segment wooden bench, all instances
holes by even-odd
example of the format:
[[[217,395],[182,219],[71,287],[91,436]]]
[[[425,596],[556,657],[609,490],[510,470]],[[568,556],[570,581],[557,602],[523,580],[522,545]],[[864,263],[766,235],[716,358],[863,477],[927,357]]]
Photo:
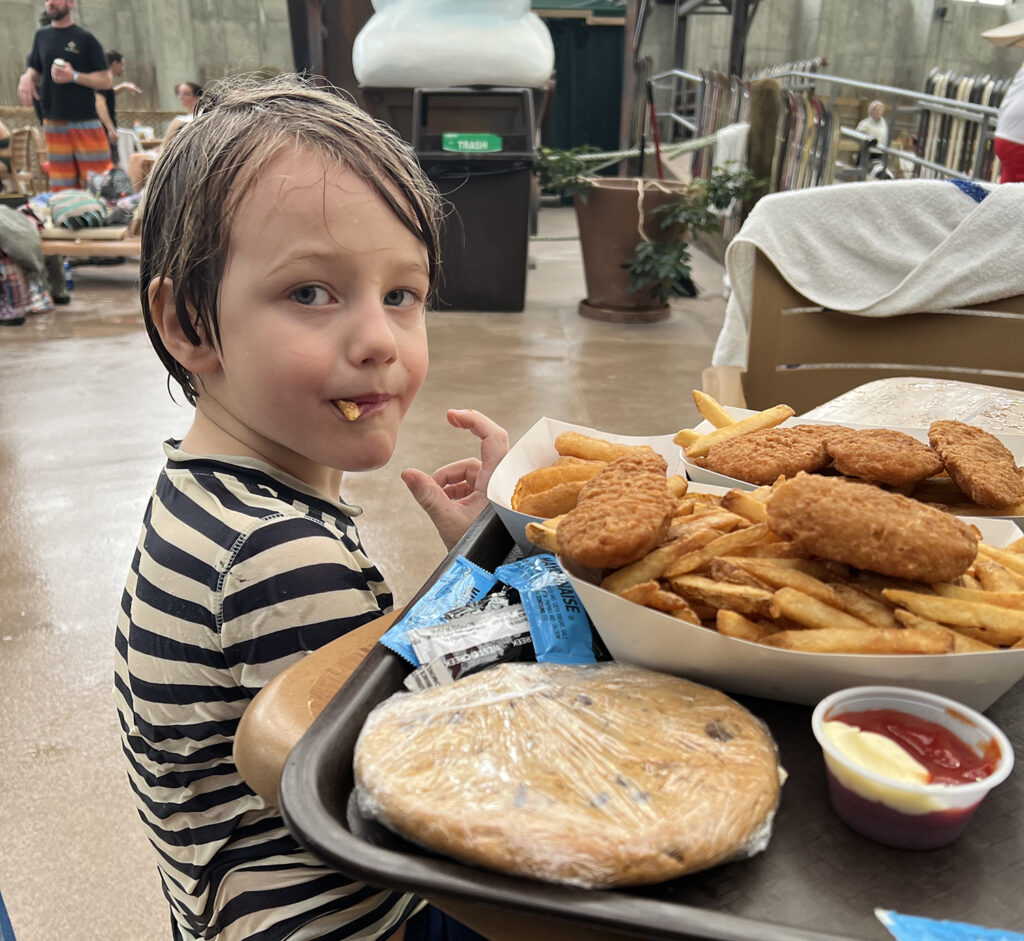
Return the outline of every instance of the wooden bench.
[[[57,239],[45,238],[41,240],[44,256],[86,257],[128,257],[141,255],[141,239],[136,236],[113,240],[99,239]]]

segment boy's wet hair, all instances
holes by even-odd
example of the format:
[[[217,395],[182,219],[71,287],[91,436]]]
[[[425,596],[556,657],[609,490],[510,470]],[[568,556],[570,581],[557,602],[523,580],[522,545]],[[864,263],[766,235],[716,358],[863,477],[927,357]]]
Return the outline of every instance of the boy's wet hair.
[[[185,336],[198,347],[204,337],[220,344],[218,297],[230,246],[233,222],[240,204],[265,166],[284,148],[301,148],[356,173],[376,191],[399,220],[426,246],[431,296],[436,288],[439,272],[441,200],[410,151],[393,130],[377,122],[334,89],[319,87],[296,75],[283,75],[270,79],[225,79],[205,91],[194,120],[176,133],[154,166],[142,201],[140,292],[146,328],[155,350],[192,405],[199,395],[191,375],[165,348],[152,320],[148,291],[153,279],[172,281],[175,310]]]

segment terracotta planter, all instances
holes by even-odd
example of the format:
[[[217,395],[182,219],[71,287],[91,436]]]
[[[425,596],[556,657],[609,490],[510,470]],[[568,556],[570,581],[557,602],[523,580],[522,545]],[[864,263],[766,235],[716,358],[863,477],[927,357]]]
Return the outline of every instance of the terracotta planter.
[[[579,313],[589,318],[620,323],[647,323],[660,321],[669,317],[669,307],[656,301],[647,291],[628,292],[629,273],[623,266],[631,258],[638,242],[642,240],[640,225],[650,239],[661,241],[683,237],[678,231],[660,229],[658,218],[652,215],[654,210],[675,200],[686,185],[678,181],[644,180],[642,196],[638,178],[601,178],[595,180],[585,204],[577,197],[575,201],[587,291],[587,298],[579,303]]]

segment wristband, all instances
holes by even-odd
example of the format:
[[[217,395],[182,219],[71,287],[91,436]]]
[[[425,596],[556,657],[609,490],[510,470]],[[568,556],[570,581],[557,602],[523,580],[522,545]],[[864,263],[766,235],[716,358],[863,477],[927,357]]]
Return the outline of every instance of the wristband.
[[[79,77],[79,72],[74,70],[73,75],[73,81],[74,83],[78,83]]]

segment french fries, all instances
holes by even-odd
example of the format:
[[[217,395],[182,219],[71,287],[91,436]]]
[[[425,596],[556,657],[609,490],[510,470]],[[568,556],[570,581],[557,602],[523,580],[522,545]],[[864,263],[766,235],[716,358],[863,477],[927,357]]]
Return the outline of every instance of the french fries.
[[[897,654],[937,654],[953,652],[953,639],[938,632],[879,628],[869,629],[833,627],[807,630],[783,631],[765,637],[761,643],[789,650],[817,653]]]
[[[794,415],[795,411],[787,405],[778,405],[771,408],[716,429],[716,431],[703,435],[684,449],[688,459],[705,456],[712,446],[722,441],[758,430],[775,427]],[[674,439],[677,444],[681,444],[678,433]]]
[[[870,625],[862,620],[795,588],[787,587],[777,590],[772,598],[771,613],[773,617],[783,616],[809,629],[816,629],[854,631],[869,629]]]
[[[738,613],[724,608],[717,611],[716,626],[718,632],[724,635],[757,643],[776,632],[764,622],[756,622]]]
[[[559,434],[555,441],[555,449],[561,455],[606,462],[634,453],[639,450],[652,450],[647,446],[634,446],[613,443],[605,440],[591,437],[578,432],[569,431]]]
[[[995,646],[1010,646],[1024,639],[1024,612],[986,603],[892,589],[883,591],[885,597],[915,614],[934,620]]]
[[[632,564],[598,574],[602,588],[628,601],[737,640],[811,654],[921,655],[992,654],[1009,649],[1024,649],[1024,539],[1001,549],[980,543],[977,559],[967,572],[953,582],[910,582],[814,557],[769,530],[766,510],[773,486],[711,494],[690,491],[683,476],[666,477],[666,489],[676,505],[663,543]],[[574,506],[577,493],[607,462],[637,449],[571,432],[557,438],[558,460],[521,477],[512,508],[543,518],[526,526],[527,539],[544,550],[561,555],[557,534],[560,517]],[[676,440],[695,455],[730,435],[751,431],[706,396],[694,394],[699,411],[717,429],[706,435],[680,432]],[[785,405],[750,416],[757,427],[773,427],[793,412]]]
[[[752,523],[761,523],[767,520],[767,510],[766,505],[762,499],[758,499],[753,493],[741,490],[733,489],[722,497],[721,506],[731,512],[743,517]]]
[[[1009,551],[984,546],[973,568],[956,583],[912,583],[809,556],[774,535],[763,521],[752,521],[751,502],[736,499],[736,490],[719,496],[690,493],[682,497],[670,540],[633,564],[605,573],[600,586],[631,601],[739,640],[807,653],[952,655],[1024,648],[1024,590],[988,590],[984,584],[996,567],[1012,577],[1015,573],[1001,563]],[[557,519],[528,526],[528,537],[541,547],[557,552]],[[770,487],[751,501],[763,507]]]
[[[717,428],[721,428],[735,423],[735,419],[711,396],[699,390],[693,390],[692,395],[695,404],[701,416]]]
[[[513,496],[513,508],[518,512],[537,517],[546,518],[563,515],[576,506],[580,492],[587,480],[573,480],[562,482],[536,493],[518,493]]]
[[[576,432],[564,432],[555,439],[555,449],[560,456],[549,465],[535,469],[521,476],[517,482],[510,500],[510,507],[517,512],[546,519],[562,515],[575,508],[582,487],[612,460],[639,451],[651,451],[651,447],[618,444]],[[666,479],[666,486],[670,494],[680,499],[686,492],[688,483],[684,475],[674,475]]]
[[[557,538],[557,527],[561,518],[560,516],[538,522],[528,522],[525,528],[525,533],[530,542],[547,552],[560,555],[561,550]]]
[[[949,475],[943,465],[941,455],[934,454],[922,467],[923,480],[896,455],[891,466],[875,454],[869,443],[864,445],[874,456],[850,454],[833,454],[831,446],[823,461],[811,452],[805,459],[796,443],[800,438],[781,435],[751,444],[747,457],[743,441],[728,454],[707,455],[715,445],[778,426],[794,416],[793,410],[784,403],[737,420],[713,397],[699,390],[693,390],[692,397],[699,414],[714,430],[705,434],[695,428],[680,429],[673,439],[691,462],[723,475],[757,483],[766,482],[764,475],[778,473],[781,466],[790,477],[802,469],[809,473],[837,471],[847,476],[878,485],[888,485],[891,490],[924,503],[937,505],[958,516],[989,516],[1012,517],[1024,516],[1024,501],[997,506],[976,504]],[[1017,556],[1015,568],[1010,562],[1006,565],[1024,578],[1024,538],[1015,545],[996,552]],[[793,430],[801,426],[804,431],[821,422],[799,420],[792,423]],[[861,435],[886,433],[883,426],[876,426],[874,431],[862,431]],[[967,462],[977,469],[979,461],[969,458]],[[916,434],[923,444],[928,444],[926,435]],[[1024,468],[1017,468],[1017,473],[1024,482]],[[1020,497],[1020,490],[1008,490],[1014,497]],[[971,425],[977,433],[984,430]],[[888,429],[892,434],[900,429]]]

